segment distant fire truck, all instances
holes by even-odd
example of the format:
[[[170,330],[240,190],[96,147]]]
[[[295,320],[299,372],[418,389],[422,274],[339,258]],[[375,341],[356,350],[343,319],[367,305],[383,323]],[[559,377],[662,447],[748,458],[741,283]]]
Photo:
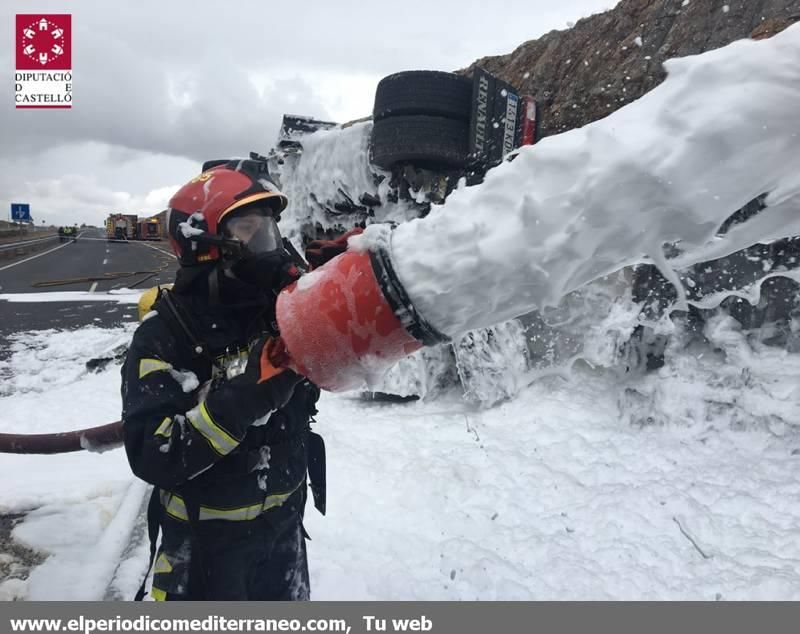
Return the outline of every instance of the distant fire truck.
[[[138,239],[143,240],[161,240],[161,222],[158,218],[155,217],[151,218],[138,219]]]
[[[137,240],[161,240],[161,220],[156,217],[139,219],[135,214],[110,214],[107,218],[106,223],[107,239],[120,241]]]

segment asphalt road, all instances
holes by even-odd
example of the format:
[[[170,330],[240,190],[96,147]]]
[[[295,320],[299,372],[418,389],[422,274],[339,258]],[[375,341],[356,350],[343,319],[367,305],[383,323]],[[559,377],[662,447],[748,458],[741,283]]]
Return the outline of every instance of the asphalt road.
[[[74,242],[60,244],[56,239],[43,250],[19,256],[14,259],[0,259],[0,360],[9,357],[9,336],[22,331],[50,329],[73,330],[91,325],[109,327],[137,320],[137,306],[133,304],[119,304],[114,301],[41,301],[11,302],[3,297],[8,295],[35,294],[41,299],[52,293],[78,292],[101,296],[114,289],[131,288],[145,288],[173,281],[177,264],[166,243],[151,243],[135,242],[125,243],[107,242],[103,231],[87,230]],[[10,555],[14,566],[18,569],[14,576],[27,577],[28,570],[41,562],[42,557],[34,551],[21,546],[11,538],[11,530],[23,515],[0,515],[0,554]],[[87,280],[113,273],[135,273],[129,276],[108,280]],[[52,281],[58,283],[39,288],[33,284]],[[146,531],[137,527],[135,536],[146,535]],[[0,583],[7,577],[0,565]]]
[[[90,292],[97,297],[115,289],[138,288],[146,289],[159,283],[172,283],[178,264],[168,249],[166,243],[124,242],[106,242],[104,232],[97,230],[84,231],[77,241],[60,244],[56,241],[46,250],[12,260],[0,260],[0,359],[4,356],[9,335],[20,331],[50,329],[74,329],[89,325],[109,327],[137,319],[136,305],[121,304],[111,301],[49,301],[11,302],[3,299],[3,295],[34,294],[71,291]],[[90,280],[115,274],[125,274],[114,279]],[[41,282],[49,285],[37,287]]]

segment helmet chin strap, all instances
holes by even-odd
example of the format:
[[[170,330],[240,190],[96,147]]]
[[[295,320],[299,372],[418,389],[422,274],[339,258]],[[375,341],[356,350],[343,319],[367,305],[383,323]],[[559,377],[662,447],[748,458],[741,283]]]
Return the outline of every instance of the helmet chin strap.
[[[231,255],[235,257],[239,257],[243,254],[244,246],[240,240],[228,238],[222,236],[210,235],[207,233],[203,233],[196,236],[192,237],[192,241],[201,244],[209,246],[216,246],[221,253]]]

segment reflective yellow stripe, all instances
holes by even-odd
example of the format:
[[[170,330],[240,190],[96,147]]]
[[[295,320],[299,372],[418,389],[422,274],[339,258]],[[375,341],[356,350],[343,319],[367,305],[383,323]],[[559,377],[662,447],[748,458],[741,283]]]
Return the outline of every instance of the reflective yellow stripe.
[[[154,566],[153,574],[166,574],[172,572],[173,568],[166,556],[165,553],[162,552],[157,559]]]
[[[139,368],[139,379],[141,379],[153,372],[172,369],[172,365],[161,360],[149,358],[140,359]]]
[[[175,494],[162,490],[160,493],[160,498],[162,505],[167,513],[171,516],[179,520],[188,521],[188,513],[184,502],[182,498]]]
[[[167,597],[166,596],[166,592],[155,587],[152,587],[150,593],[154,601],[166,601]]]
[[[225,430],[213,421],[208,411],[204,402],[187,413],[187,417],[194,428],[202,434],[216,452],[221,455],[226,455],[232,451],[239,445],[239,441],[233,437]]]
[[[270,509],[281,505],[304,484],[300,482],[292,491],[267,496],[262,503],[232,508],[216,508],[200,505],[198,520],[209,520],[244,521],[255,519],[264,512]],[[188,514],[183,498],[173,493],[161,490],[160,495],[161,503],[167,513],[177,519],[188,522]],[[166,572],[158,570],[163,553],[156,563],[155,572]]]
[[[242,521],[254,519],[260,515],[262,511],[262,503],[250,506],[231,509],[218,509],[202,506],[200,507],[199,516],[199,520],[217,520]]]
[[[173,422],[171,418],[167,417],[162,422],[159,426],[154,433],[154,435],[159,435],[168,438],[171,436],[171,431]]]
[[[267,496],[265,500],[261,503],[238,508],[222,509],[201,506],[199,512],[199,520],[206,520],[247,521],[256,518],[268,509],[273,508],[282,504],[301,486],[299,485],[289,492]]]

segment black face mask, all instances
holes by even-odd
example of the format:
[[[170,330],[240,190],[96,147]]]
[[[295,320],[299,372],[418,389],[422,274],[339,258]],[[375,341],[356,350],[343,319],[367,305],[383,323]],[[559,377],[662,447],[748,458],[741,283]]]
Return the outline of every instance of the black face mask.
[[[282,289],[288,268],[292,266],[292,261],[288,254],[282,249],[265,253],[255,254],[247,254],[236,262],[230,269],[237,279],[265,291],[277,293]]]

